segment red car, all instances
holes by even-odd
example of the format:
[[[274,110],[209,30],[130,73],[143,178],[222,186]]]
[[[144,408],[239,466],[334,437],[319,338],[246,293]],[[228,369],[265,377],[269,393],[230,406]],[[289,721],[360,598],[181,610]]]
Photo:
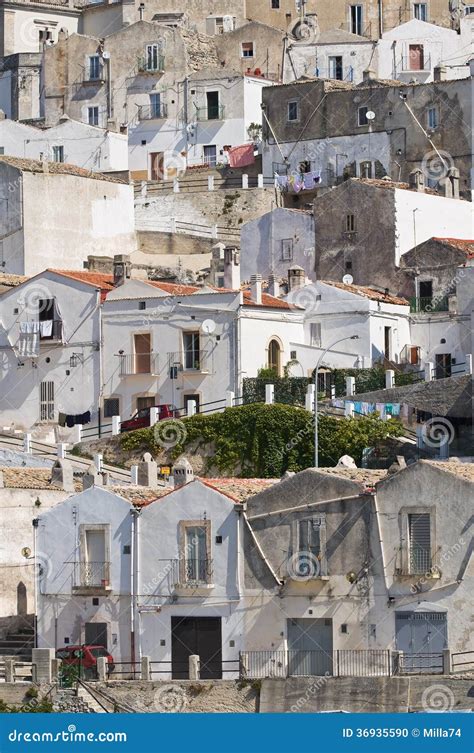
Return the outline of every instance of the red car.
[[[97,677],[97,657],[106,657],[108,665],[108,674],[114,671],[115,665],[112,655],[103,646],[95,645],[82,645],[68,646],[56,650],[56,658],[61,659],[63,665],[67,667],[80,667],[83,671],[84,678]]]
[[[121,422],[121,432],[126,432],[138,429],[146,428],[150,426],[150,412],[151,408],[147,407],[137,411],[130,419]],[[158,419],[159,421],[176,417],[178,413],[177,409],[172,404],[154,406],[158,409]]]

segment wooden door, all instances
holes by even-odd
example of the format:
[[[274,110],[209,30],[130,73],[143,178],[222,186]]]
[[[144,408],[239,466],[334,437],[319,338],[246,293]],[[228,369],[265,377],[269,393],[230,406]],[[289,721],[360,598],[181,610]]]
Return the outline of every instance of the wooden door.
[[[164,181],[164,152],[151,152],[150,155],[150,179],[153,181]]]

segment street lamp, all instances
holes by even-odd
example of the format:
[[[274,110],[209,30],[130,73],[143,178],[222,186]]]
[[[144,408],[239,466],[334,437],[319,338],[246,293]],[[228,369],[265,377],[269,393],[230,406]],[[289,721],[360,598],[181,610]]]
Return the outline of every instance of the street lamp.
[[[315,457],[315,468],[319,468],[318,461],[318,385],[319,367],[325,355],[336,345],[347,340],[355,340],[359,339],[359,335],[352,335],[337,340],[330,344],[321,354],[316,364],[314,381],[315,385],[315,396],[314,419],[314,431],[315,451],[314,449]]]

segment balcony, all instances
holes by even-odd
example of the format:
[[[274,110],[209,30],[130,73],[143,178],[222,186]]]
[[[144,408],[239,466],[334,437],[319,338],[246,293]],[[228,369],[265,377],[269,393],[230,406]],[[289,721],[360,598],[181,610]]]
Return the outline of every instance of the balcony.
[[[197,121],[206,121],[217,120],[215,121],[223,120],[224,118],[225,109],[223,105],[216,105],[212,106],[200,108],[196,108],[196,117]]]
[[[434,296],[430,297],[416,297],[410,298],[410,313],[428,313],[445,312],[449,311],[449,302],[447,296],[439,297]]]
[[[39,322],[39,336],[41,342],[45,341],[49,342],[60,341],[62,340],[62,336],[63,326],[62,320],[45,320]]]
[[[173,589],[175,593],[187,594],[190,590],[195,593],[200,592],[204,595],[214,588],[213,579],[213,559],[195,559],[182,557],[182,558],[171,561],[173,578]]]
[[[74,564],[74,584],[73,589],[76,593],[81,592],[105,592],[111,590],[110,581],[110,562],[80,562]]]
[[[147,105],[139,107],[138,117],[139,121],[160,119],[164,119],[168,117],[167,105],[162,104],[160,105]]]
[[[92,85],[100,86],[104,84],[106,79],[105,74],[105,70],[102,65],[97,72],[96,70],[93,74],[90,72],[86,72],[83,79],[82,84],[89,86],[94,86]]]
[[[419,548],[409,548],[406,554],[406,558],[403,567],[397,570],[397,575],[406,577],[415,576],[424,576],[425,578],[438,579],[441,574],[438,564],[438,560],[437,556],[432,554],[430,550]]]
[[[419,57],[408,55],[404,55],[401,59],[399,71],[401,73],[408,73],[412,74],[421,73],[426,73],[431,71],[431,56],[421,56],[421,60]]]
[[[134,376],[139,375],[152,375],[157,376],[159,372],[159,358],[158,354],[149,352],[145,353],[125,354],[119,355],[120,361],[120,377]]]
[[[159,55],[157,56],[153,55],[148,57],[142,57],[138,58],[137,63],[137,68],[139,73],[146,73],[151,74],[164,73],[165,67],[165,60],[164,56]]]

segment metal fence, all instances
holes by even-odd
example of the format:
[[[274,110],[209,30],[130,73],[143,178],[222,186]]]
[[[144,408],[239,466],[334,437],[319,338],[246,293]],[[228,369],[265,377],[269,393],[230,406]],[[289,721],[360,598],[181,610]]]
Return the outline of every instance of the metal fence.
[[[364,677],[391,676],[396,668],[394,666],[393,652],[383,649],[375,650],[345,650],[323,651],[290,650],[270,651],[253,651],[241,653],[241,675],[250,679],[283,678],[294,676],[347,676]]]
[[[411,674],[443,674],[443,653],[418,653],[412,654],[403,652],[399,656],[399,669],[398,673],[406,675]]]

